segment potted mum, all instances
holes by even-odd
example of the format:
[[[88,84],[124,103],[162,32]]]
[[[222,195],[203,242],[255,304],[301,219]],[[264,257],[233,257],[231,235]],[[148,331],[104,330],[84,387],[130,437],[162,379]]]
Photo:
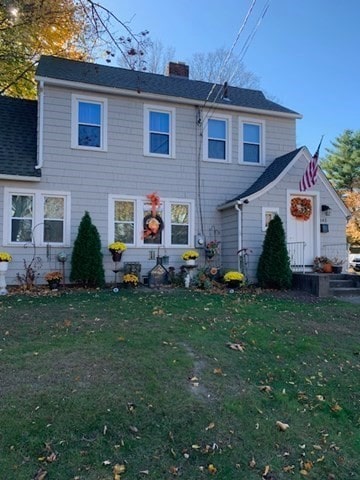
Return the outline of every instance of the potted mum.
[[[345,261],[337,257],[335,257],[331,259],[332,269],[333,273],[341,274],[340,273],[342,272],[342,266],[345,262]]]
[[[12,261],[12,257],[9,253],[5,252],[0,252],[0,295],[6,295],[7,293],[5,275],[5,273],[8,269],[8,263]]]
[[[182,254],[182,258],[188,266],[195,265],[195,260],[199,257],[199,253],[197,251],[193,250],[188,250]]]
[[[113,261],[116,262],[120,261],[122,256],[122,254],[127,248],[125,244],[121,242],[114,242],[108,245],[108,249],[110,252],[112,256]]]
[[[63,278],[63,276],[61,272],[57,271],[53,271],[46,273],[44,277],[45,279],[48,283],[49,287],[51,290],[58,289],[60,285],[60,283]]]
[[[124,275],[123,280],[124,284],[128,286],[135,287],[138,285],[139,281],[137,274],[129,273]]]
[[[233,288],[238,288],[243,281],[244,280],[244,276],[241,272],[235,271],[228,271],[224,276],[224,281],[227,285],[228,287]]]

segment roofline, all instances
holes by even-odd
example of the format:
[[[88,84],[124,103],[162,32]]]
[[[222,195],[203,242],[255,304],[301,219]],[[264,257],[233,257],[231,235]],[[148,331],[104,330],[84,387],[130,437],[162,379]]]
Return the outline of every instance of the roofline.
[[[108,93],[151,100],[158,100],[196,106],[201,106],[198,104],[204,101],[195,99],[189,99],[181,97],[150,93],[141,91],[140,93],[134,90],[113,87],[109,87],[95,84],[70,81],[36,75],[35,78],[37,81],[56,86],[68,87],[96,92]],[[211,104],[211,108],[235,111],[243,111],[247,113],[262,114],[270,116],[275,116],[285,118],[300,119],[304,118],[301,114],[253,108],[234,105],[213,103],[210,101],[207,103]]]
[[[227,209],[232,207],[236,205],[242,205],[243,203],[247,203],[259,197],[265,193],[270,190],[284,177],[293,165],[298,160],[299,156],[303,153],[310,155],[309,151],[306,147],[302,147],[299,151],[294,157],[291,161],[272,182],[268,183],[266,186],[250,195],[246,196],[222,205],[218,207],[219,211]]]
[[[27,176],[16,175],[0,174],[0,179],[5,180],[25,181],[38,182],[42,181],[41,180],[41,177],[37,177]]]
[[[288,171],[297,161],[300,155],[303,154],[308,158],[309,163],[312,157],[307,147],[302,147],[292,160],[273,181],[260,190],[259,190],[251,195],[241,198],[219,206],[216,208],[220,211],[245,204],[261,196],[271,189],[286,175]],[[319,167],[318,172],[318,176],[319,176],[332,197],[342,211],[345,217],[346,217],[351,213],[347,207],[341,199],[323,171]],[[299,192],[299,195],[307,195],[307,192]]]

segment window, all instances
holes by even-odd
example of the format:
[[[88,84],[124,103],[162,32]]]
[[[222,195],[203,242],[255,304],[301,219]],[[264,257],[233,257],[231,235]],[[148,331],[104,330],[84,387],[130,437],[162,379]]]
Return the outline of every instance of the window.
[[[78,148],[100,150],[107,150],[106,132],[107,104],[106,99],[101,99],[92,97],[78,96],[72,95],[72,148]]]
[[[64,223],[65,213],[64,209],[65,205],[65,201],[64,197],[51,196],[43,195],[44,205],[44,220],[43,243],[63,243],[64,235]]]
[[[151,214],[151,206],[148,200],[136,198],[118,198],[113,195],[109,195],[109,244],[113,241],[121,241],[128,245],[137,247],[155,245],[166,247],[179,246],[190,246],[193,230],[192,226],[193,222],[193,203],[186,200],[186,202],[168,199],[161,199],[161,205],[157,208],[155,219]]]
[[[207,121],[206,128],[206,133],[204,136],[204,159],[211,161],[219,161],[226,162],[230,161],[231,156],[230,153],[230,129],[229,127],[231,119],[230,117],[221,117],[217,118],[213,117]]]
[[[241,161],[246,163],[259,165],[263,163],[263,155],[262,151],[264,142],[262,138],[264,129],[262,122],[258,123],[245,121],[241,121],[241,127],[240,138],[242,143],[242,147],[240,148],[241,156]]]
[[[179,204],[175,203],[171,205],[171,245],[189,245],[189,205],[185,204]]]
[[[8,218],[4,228],[4,243],[8,244],[25,243],[34,241],[38,246],[50,244],[62,245],[69,244],[70,218],[70,194],[57,194],[41,192],[17,191],[15,192],[5,188],[5,212],[4,219]]]
[[[277,214],[278,216],[279,212],[279,208],[267,207],[263,207],[262,210],[262,231],[266,231],[270,222],[275,216]]]
[[[34,199],[32,195],[11,195],[11,242],[29,242],[32,240],[33,218],[33,201]]]
[[[134,205],[134,201],[115,201],[114,210],[114,241],[120,241],[127,244],[134,244],[135,210]]]
[[[144,113],[145,116],[144,121],[145,129],[144,136],[145,140],[144,145],[144,154],[146,155],[171,157],[175,157],[175,135],[174,131],[175,119],[175,109],[159,109],[149,106],[145,106]]]

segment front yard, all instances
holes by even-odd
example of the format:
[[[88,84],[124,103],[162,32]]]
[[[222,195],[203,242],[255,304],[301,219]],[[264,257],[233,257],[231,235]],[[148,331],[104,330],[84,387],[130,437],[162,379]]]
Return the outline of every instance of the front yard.
[[[212,294],[181,289],[159,291],[139,290],[73,292],[38,296],[10,296],[0,298],[1,331],[0,360],[1,421],[0,434],[0,471],[2,480],[29,479],[69,480],[154,479],[257,479],[266,478],[275,480],[308,478],[328,480],[360,479],[360,327],[358,305],[315,299],[311,302],[267,294]]]

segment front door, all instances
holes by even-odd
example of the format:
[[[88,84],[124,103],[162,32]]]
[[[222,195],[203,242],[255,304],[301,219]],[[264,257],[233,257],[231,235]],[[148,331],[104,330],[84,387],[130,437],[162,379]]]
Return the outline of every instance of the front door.
[[[313,265],[313,260],[315,256],[315,220],[316,216],[314,210],[314,197],[310,196],[293,194],[289,198],[290,200],[288,208],[288,219],[287,240],[290,259],[293,270],[298,270],[304,265],[309,268]]]

